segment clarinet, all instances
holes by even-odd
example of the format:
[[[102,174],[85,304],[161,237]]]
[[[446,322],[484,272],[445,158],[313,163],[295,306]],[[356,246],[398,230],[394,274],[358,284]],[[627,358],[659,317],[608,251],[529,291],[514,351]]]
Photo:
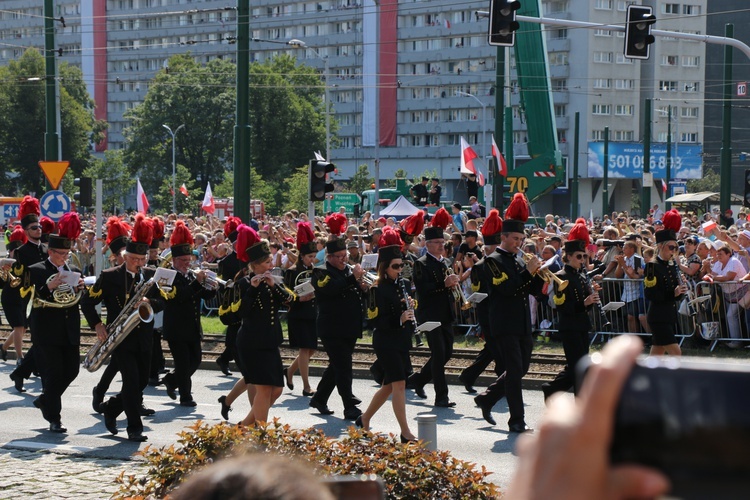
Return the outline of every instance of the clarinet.
[[[405,305],[405,311],[413,311],[410,294],[409,296],[405,283],[405,279],[399,278],[398,281]],[[409,321],[404,324],[414,337],[416,347],[420,347],[424,344],[420,333],[416,331],[416,323],[413,321]]]
[[[593,305],[595,309],[596,314],[599,314],[602,331],[609,331],[611,328],[611,323],[603,309],[601,302],[595,302]],[[594,289],[588,274],[585,270],[581,270],[580,274],[582,278],[588,294],[594,293]]]

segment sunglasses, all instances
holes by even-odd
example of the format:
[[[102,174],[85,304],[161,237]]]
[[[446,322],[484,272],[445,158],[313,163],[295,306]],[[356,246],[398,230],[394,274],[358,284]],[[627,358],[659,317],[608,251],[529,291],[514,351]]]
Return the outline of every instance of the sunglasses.
[[[29,226],[28,229],[31,230],[38,230],[42,229],[40,225],[36,225],[34,226]]]
[[[585,254],[576,254],[572,255],[573,258],[581,260],[585,257]]]
[[[677,250],[678,246],[676,245],[667,245],[667,247],[670,251],[674,251]]]
[[[404,264],[402,263],[400,264],[392,264],[391,263],[390,268],[394,270],[399,270],[403,268],[404,266]]]

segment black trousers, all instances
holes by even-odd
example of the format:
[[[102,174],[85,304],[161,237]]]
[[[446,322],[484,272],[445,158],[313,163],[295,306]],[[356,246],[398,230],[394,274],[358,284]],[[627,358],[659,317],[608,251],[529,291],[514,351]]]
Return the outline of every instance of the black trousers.
[[[466,367],[461,373],[460,377],[463,382],[469,385],[473,385],[481,374],[485,371],[489,364],[495,361],[495,365],[494,370],[496,375],[500,376],[504,371],[504,369],[500,369],[502,366],[502,360],[498,364],[499,355],[499,351],[497,355],[493,354],[492,349],[488,344],[490,343],[486,340],[484,345],[470,366]],[[486,332],[489,331],[489,327],[481,326],[482,330]]]
[[[219,359],[224,363],[228,363],[233,360],[237,360],[237,355],[236,340],[238,331],[242,323],[237,323],[239,324],[228,325],[225,331],[226,338],[224,351],[220,354]]]
[[[166,361],[164,355],[161,341],[162,339],[162,328],[153,330],[151,357],[149,376],[158,379],[159,373],[165,366]]]
[[[118,417],[124,410],[127,418],[127,433],[132,434],[140,434],[144,430],[140,414],[143,397],[143,391],[148,382],[149,370],[151,359],[150,351],[137,351],[116,349],[112,356],[112,364],[119,366],[122,378],[122,389],[120,393],[102,404],[102,412]]]
[[[423,386],[432,381],[434,386],[436,395],[435,402],[448,399],[448,387],[445,375],[445,366],[452,355],[453,349],[453,340],[452,325],[446,322],[442,322],[441,327],[426,333],[427,342],[432,355],[421,369],[410,376],[408,382],[409,386]]]
[[[29,379],[34,372],[38,370],[37,361],[35,355],[35,353],[37,350],[33,344],[24,356],[20,364],[15,369],[16,374],[21,376],[25,379]]]
[[[508,423],[510,425],[524,423],[525,413],[522,392],[522,378],[528,372],[533,344],[533,338],[529,335],[514,336],[508,335],[488,338],[487,343],[492,343],[494,351],[501,356],[505,371],[488,389],[483,395],[488,403],[494,404],[505,396],[508,404],[510,416]]]
[[[119,370],[118,366],[117,357],[115,356],[115,352],[113,352],[109,362],[102,374],[100,380],[96,386],[98,392],[102,394],[106,393]]]
[[[201,341],[200,337],[196,335],[193,339],[168,339],[168,344],[174,360],[174,368],[172,372],[164,377],[175,384],[178,387],[181,401],[188,401],[192,399],[192,384],[191,377],[199,367],[202,359],[201,345]]]
[[[321,340],[330,362],[322,374],[313,400],[322,404],[326,404],[335,386],[336,387],[344,405],[345,410],[356,406],[352,400],[352,356],[357,338],[334,338],[326,337]]]
[[[37,345],[36,355],[43,386],[43,393],[40,397],[45,409],[48,421],[53,422],[60,422],[61,415],[61,397],[67,388],[78,375],[80,366],[79,345],[47,345],[42,343]]]
[[[578,388],[576,382],[575,368],[580,359],[587,355],[589,351],[589,333],[584,331],[564,330],[560,330],[566,361],[566,366],[557,375],[554,380],[544,385],[545,395],[549,395],[555,392],[565,392],[572,388],[574,389],[574,394],[578,393]]]

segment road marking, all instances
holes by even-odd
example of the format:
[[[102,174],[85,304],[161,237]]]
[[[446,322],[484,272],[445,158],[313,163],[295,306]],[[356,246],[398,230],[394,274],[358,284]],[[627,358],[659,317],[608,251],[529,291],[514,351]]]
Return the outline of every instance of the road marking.
[[[45,450],[52,451],[56,451],[68,453],[88,453],[94,450],[94,448],[89,447],[65,445],[50,443],[31,441],[12,441],[1,444],[0,447],[5,448],[17,448],[36,451]]]

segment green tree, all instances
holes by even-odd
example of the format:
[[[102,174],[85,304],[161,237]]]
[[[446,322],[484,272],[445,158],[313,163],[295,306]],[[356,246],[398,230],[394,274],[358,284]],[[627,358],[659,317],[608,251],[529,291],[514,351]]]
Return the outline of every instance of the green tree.
[[[45,70],[44,59],[37,49],[28,49],[19,59],[0,69],[0,153],[4,161],[0,165],[0,188],[7,194],[17,194],[34,191],[39,196],[43,191],[46,181],[36,162],[45,159],[46,112],[45,105]],[[91,163],[90,144],[101,140],[107,124],[96,120],[93,114],[94,103],[88,94],[79,68],[61,62],[59,67],[62,158],[72,163],[69,171],[72,177],[79,175]]]
[[[193,178],[191,174],[184,165],[177,164],[175,172],[175,204],[177,213],[198,213],[204,197],[205,191]],[[158,211],[159,208],[171,211],[172,203],[172,181],[171,170],[169,175],[162,178],[160,183],[156,189],[148,189],[144,183],[145,172],[141,171],[140,174],[141,183],[148,198],[152,211]],[[184,182],[189,194],[188,198],[181,193],[179,189]]]
[[[307,212],[308,206],[308,193],[309,189],[308,180],[308,166],[304,166],[296,169],[292,175],[286,180],[286,186],[287,198],[283,206],[284,211],[295,209],[301,212]],[[316,213],[320,214],[323,213],[323,202],[316,202],[315,207]]]
[[[356,173],[351,178],[348,184],[347,189],[348,191],[360,194],[364,191],[371,189],[372,185],[375,181],[374,177],[371,178],[367,164],[361,164],[358,168]]]
[[[715,171],[709,168],[705,168],[703,177],[699,179],[695,179],[687,181],[687,191],[692,193],[703,192],[719,192],[720,188],[720,175]]]
[[[91,166],[85,169],[82,175],[92,178],[92,183],[95,191],[96,179],[101,179],[103,186],[102,201],[104,209],[116,213],[125,210],[125,198],[131,189],[135,188],[135,181],[124,162],[124,156],[122,150],[110,150],[105,152],[104,160],[96,159]]]

